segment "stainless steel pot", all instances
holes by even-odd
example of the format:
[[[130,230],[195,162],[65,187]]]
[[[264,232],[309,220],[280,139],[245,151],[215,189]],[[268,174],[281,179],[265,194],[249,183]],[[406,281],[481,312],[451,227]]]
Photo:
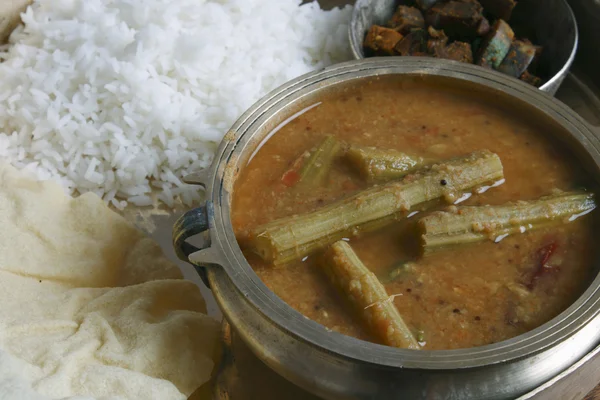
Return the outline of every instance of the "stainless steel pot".
[[[512,15],[510,22],[520,37],[528,37],[544,47],[540,64],[542,74],[546,82],[539,88],[554,95],[564,79],[575,57],[578,43],[578,37],[577,24],[573,13],[566,0],[520,0]],[[374,24],[385,25],[395,11],[397,4],[397,0],[356,0],[349,28],[349,34],[352,52],[356,59],[365,58],[362,44],[367,31]]]
[[[301,315],[282,301],[262,283],[245,259],[236,241],[230,219],[231,192],[236,178],[258,146],[275,128],[317,95],[348,81],[369,77],[396,74],[416,77],[431,76],[469,86],[471,90],[485,93],[494,101],[511,101],[514,107],[543,118],[562,128],[564,134],[559,138],[573,151],[594,176],[600,177],[600,141],[577,114],[550,96],[528,85],[493,71],[454,62],[411,57],[401,61],[397,58],[379,58],[345,63],[303,76],[280,87],[255,104],[231,128],[218,150],[211,168],[188,178],[187,182],[204,186],[206,190],[206,204],[183,215],[175,225],[173,243],[179,257],[192,263],[210,287],[225,316],[254,353],[270,367],[299,386],[325,398],[366,399],[503,399],[514,398],[543,383],[567,368],[593,348],[600,340],[600,276],[596,277],[582,296],[570,307],[553,320],[532,331],[512,339],[483,347],[443,351],[417,351],[393,348],[365,342],[333,332]],[[204,232],[203,244],[197,248],[186,240]]]

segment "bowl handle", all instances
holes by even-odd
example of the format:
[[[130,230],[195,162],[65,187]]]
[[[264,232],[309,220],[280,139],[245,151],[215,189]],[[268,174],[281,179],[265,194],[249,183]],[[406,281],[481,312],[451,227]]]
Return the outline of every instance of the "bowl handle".
[[[212,202],[207,201],[205,205],[193,209],[187,212],[178,218],[173,227],[172,238],[172,243],[178,258],[192,264],[200,276],[205,285],[210,288],[210,286],[205,265],[201,265],[190,261],[190,255],[197,252],[210,248],[210,241],[206,240],[203,247],[197,247],[187,242],[187,239],[198,234],[205,232],[209,229],[209,216],[213,211]]]

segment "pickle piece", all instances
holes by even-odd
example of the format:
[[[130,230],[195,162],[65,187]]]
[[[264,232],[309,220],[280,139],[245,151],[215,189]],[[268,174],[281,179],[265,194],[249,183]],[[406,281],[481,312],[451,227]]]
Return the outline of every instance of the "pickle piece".
[[[409,261],[403,261],[398,263],[394,266],[385,274],[379,277],[380,283],[387,284],[393,282],[401,277],[405,277],[415,270],[415,266],[414,262]]]
[[[476,32],[478,36],[484,36],[488,34],[491,28],[489,21],[484,17],[483,16],[477,28]]]
[[[363,45],[366,54],[378,56],[390,56],[395,55],[394,48],[399,41],[403,38],[402,34],[392,29],[376,25],[372,25],[365,38]]]
[[[504,59],[498,67],[497,70],[513,77],[518,78],[526,71],[536,56],[537,51],[536,47],[523,41],[518,40],[514,40],[507,54]]]
[[[435,57],[440,58],[452,60],[460,62],[469,63],[473,63],[473,58],[471,46],[469,43],[456,41],[444,47],[439,47],[434,49],[434,53]]]
[[[424,29],[412,29],[411,32],[404,36],[396,45],[394,49],[397,54],[403,56],[417,55],[426,51],[427,34]]]
[[[483,6],[484,10],[492,16],[501,19],[505,21],[509,21],[511,17],[513,10],[517,3],[513,0],[479,0],[480,4]]]
[[[424,19],[422,14],[417,8],[401,5],[400,4],[389,22],[390,27],[403,35],[409,34],[412,29],[424,28]]]
[[[437,3],[438,0],[415,0],[416,5],[423,11],[425,11]]]
[[[428,10],[425,16],[425,20],[427,24],[438,30],[443,30],[448,37],[461,40],[466,39],[471,39],[477,36],[481,22],[483,18],[481,5],[476,1],[459,1],[451,0],[437,3]]]
[[[440,49],[445,47],[448,41],[448,37],[446,35],[443,30],[437,30],[431,26],[427,28],[429,37],[427,41],[426,47],[428,52],[433,55]]]
[[[518,78],[521,80],[527,83],[536,87],[538,87],[542,85],[542,79],[532,74],[528,71],[526,71]]]
[[[510,48],[514,37],[514,33],[509,25],[504,20],[497,20],[494,24],[483,42],[479,48],[479,53],[476,59],[476,64],[482,66],[496,69],[505,58]]]

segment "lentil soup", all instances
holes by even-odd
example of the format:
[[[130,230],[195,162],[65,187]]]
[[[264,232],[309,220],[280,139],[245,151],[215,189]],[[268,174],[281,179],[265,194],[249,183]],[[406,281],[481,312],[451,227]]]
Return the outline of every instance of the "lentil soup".
[[[289,122],[264,143],[237,178],[233,192],[232,225],[247,260],[264,283],[285,302],[305,316],[337,332],[378,343],[430,350],[464,348],[499,342],[530,330],[557,316],[579,296],[590,281],[595,253],[593,243],[596,212],[581,218],[595,207],[589,194],[593,183],[580,164],[551,138],[550,127],[517,112],[516,106],[499,106],[466,90],[420,79],[391,77],[361,79],[316,99],[313,107]],[[364,192],[404,190],[423,176],[440,184],[441,196],[431,195],[432,190],[426,189],[427,200],[401,204],[391,219],[379,218],[368,226],[347,226],[341,235],[346,244],[336,256],[331,234],[305,247],[292,249],[293,255],[279,263],[252,245],[259,227],[285,217],[294,218],[332,208],[331,215],[348,210],[334,207],[344,201],[358,202]],[[505,212],[504,204],[511,210],[510,224],[530,211],[535,214],[540,201],[553,203],[544,210],[565,209],[564,213],[531,229],[537,223],[519,222],[517,231],[497,230],[497,223],[468,222],[469,240],[463,234],[458,241],[463,245],[448,245],[448,223],[438,223],[444,218]],[[501,160],[502,178],[452,193],[445,187],[458,188],[452,164],[464,165],[491,155]],[[375,150],[406,157],[406,173],[381,179],[380,171],[389,172],[399,164],[356,164],[350,155],[353,147]],[[333,155],[314,162],[319,172],[305,182],[302,168],[318,153]],[[441,225],[445,245],[428,252],[430,233]],[[388,337],[394,329],[409,332],[398,344]],[[559,193],[577,193],[570,209]],[[343,264],[338,260],[345,251],[353,253]],[[390,325],[388,318],[396,318],[401,325]],[[373,294],[380,293],[383,285],[386,300]],[[337,267],[326,267],[328,257]],[[375,204],[372,195],[366,205]],[[585,192],[586,204],[579,202]],[[361,293],[353,292],[359,284]]]

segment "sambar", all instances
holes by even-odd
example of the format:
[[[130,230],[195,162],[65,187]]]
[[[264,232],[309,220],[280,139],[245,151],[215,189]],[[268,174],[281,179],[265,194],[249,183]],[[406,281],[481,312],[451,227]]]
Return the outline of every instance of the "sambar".
[[[592,180],[573,157],[548,132],[548,126],[472,95],[467,90],[451,87],[440,88],[434,83],[387,76],[347,84],[319,99],[270,137],[255,154],[236,181],[233,193],[232,224],[249,263],[267,286],[297,311],[332,330],[369,341],[380,341],[365,325],[356,311],[325,274],[320,250],[279,266],[258,256],[248,243],[257,227],[278,219],[315,211],[383,183],[366,180],[344,155],[347,150],[342,150],[329,167],[325,181],[316,185],[297,185],[298,176],[291,174],[299,160],[308,159],[328,135],[347,146],[397,151],[416,159],[434,163],[486,149],[497,155],[503,163],[503,180],[467,198],[460,206],[500,205],[511,202],[535,200],[559,191],[594,191]],[[403,217],[378,229],[345,238],[365,265],[379,280],[421,348],[430,350],[474,347],[501,341],[531,330],[558,315],[580,295],[588,282],[594,251],[595,215],[522,233],[443,250],[422,256],[418,254],[419,241],[415,226],[418,220],[432,211],[447,208],[439,202],[429,201],[407,211]]]

